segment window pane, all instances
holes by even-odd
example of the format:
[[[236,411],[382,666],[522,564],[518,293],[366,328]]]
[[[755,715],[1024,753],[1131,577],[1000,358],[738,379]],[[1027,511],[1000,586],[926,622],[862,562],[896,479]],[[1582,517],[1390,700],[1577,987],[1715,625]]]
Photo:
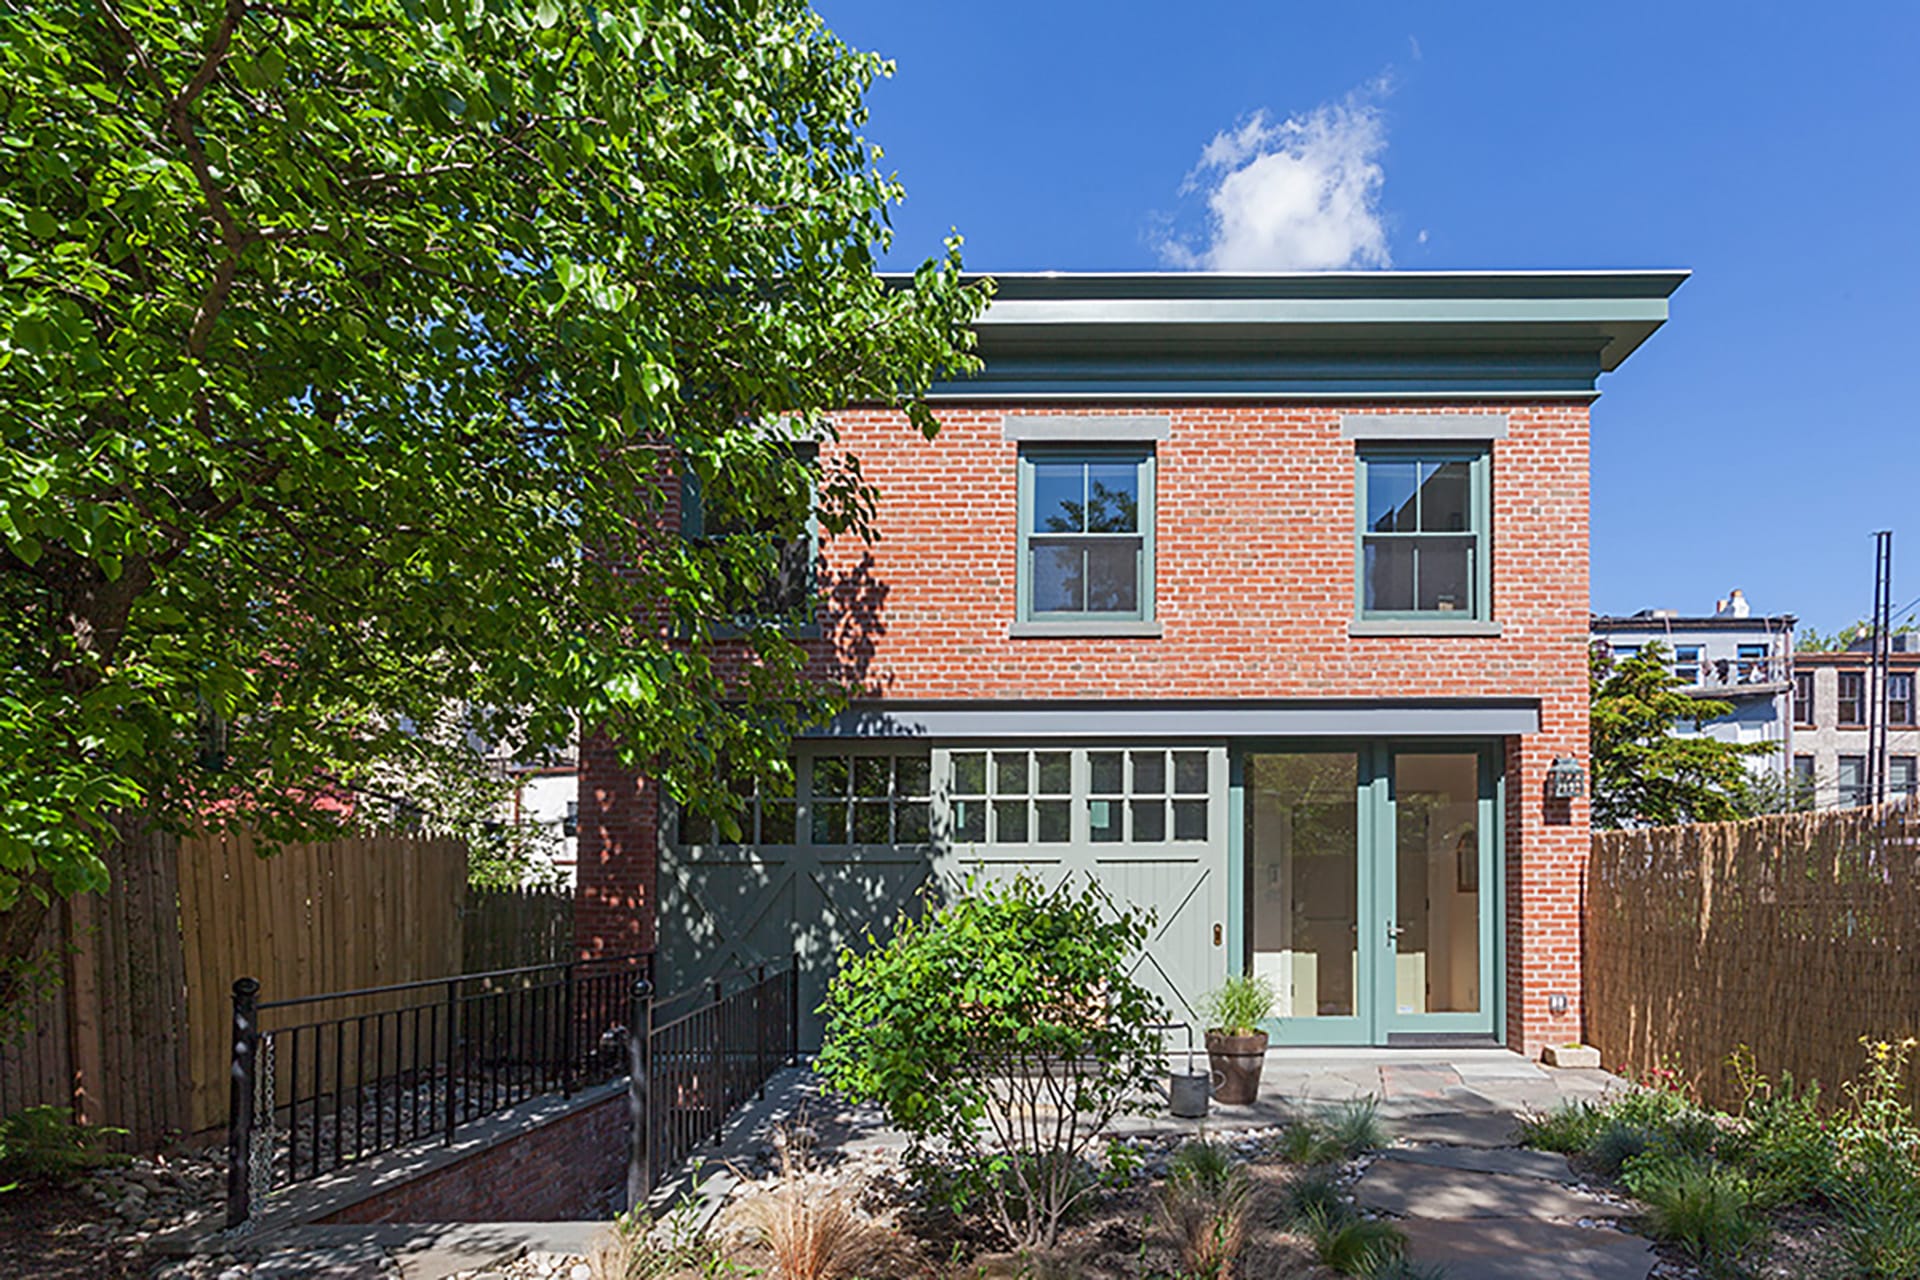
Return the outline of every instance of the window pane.
[[[760,839],[762,845],[790,845],[796,843],[796,805],[790,801],[769,801],[762,805]]]
[[[1085,608],[1085,569],[1082,543],[1030,542],[1031,562],[1031,611],[1035,613],[1080,612]]]
[[[1118,795],[1124,790],[1123,775],[1123,754],[1117,751],[1095,751],[1088,754],[1090,781],[1090,791],[1095,794]]]
[[[1410,540],[1369,540],[1364,545],[1364,610],[1383,612],[1406,612],[1414,609],[1414,553]]]
[[[891,842],[890,823],[890,805],[885,801],[866,800],[857,803],[854,810],[853,842],[861,844],[886,844]]]
[[[955,793],[966,795],[984,795],[986,791],[986,757],[984,752],[962,752],[951,755],[952,789]]]
[[[843,757],[819,757],[814,761],[812,777],[812,794],[816,796],[843,796],[848,794],[850,773],[848,760]]]
[[[1378,532],[1416,532],[1416,495],[1419,464],[1412,460],[1369,459],[1365,462],[1366,528]]]
[[[1038,775],[1037,793],[1049,795],[1065,795],[1071,792],[1071,753],[1061,751],[1037,752],[1035,756]]]
[[[1137,842],[1160,842],[1166,839],[1166,804],[1162,799],[1136,800],[1131,803],[1133,826],[1133,839]]]
[[[930,792],[930,758],[918,756],[899,757],[896,763],[896,794],[904,796],[927,796]]]
[[[1131,753],[1133,773],[1132,793],[1150,795],[1164,794],[1166,787],[1165,783],[1166,761],[1164,751],[1135,751]]]
[[[1916,792],[1916,781],[1920,781],[1920,774],[1916,770],[1916,758],[1911,756],[1890,756],[1888,762],[1888,786],[1890,795],[1897,798],[1911,796]]]
[[[1472,545],[1469,539],[1421,539],[1416,551],[1417,608],[1423,611],[1468,613],[1472,611]]]
[[[849,805],[842,801],[823,801],[815,800],[811,812],[812,843],[820,845],[838,845],[848,843]]]
[[[1085,493],[1086,479],[1085,464],[1077,462],[1035,461],[1031,463],[1033,480],[1033,504],[1031,533],[1080,533],[1086,531]]]
[[[1088,802],[1089,812],[1089,835],[1093,842],[1117,842],[1123,839],[1121,802],[1117,800],[1093,799]]]
[[[952,806],[954,825],[954,839],[961,843],[984,843],[986,838],[986,803],[982,800],[955,800]]]
[[[886,798],[891,792],[891,761],[889,757],[858,757],[853,761],[854,791],[855,796],[869,798]]]
[[[918,844],[927,842],[931,839],[930,820],[930,805],[924,801],[901,803],[896,810],[896,822],[895,842],[902,844]]]
[[[1427,532],[1461,532],[1472,530],[1471,487],[1471,463],[1464,461],[1451,461],[1442,463],[1422,463],[1422,486],[1419,505],[1420,529]]]
[[[1067,843],[1070,839],[1070,802],[1063,800],[1054,801],[1043,800],[1035,802],[1036,828],[1036,840],[1041,843]]]
[[[1178,751],[1174,753],[1175,789],[1177,793],[1187,795],[1206,795],[1208,788],[1207,754],[1202,751]]]
[[[1174,821],[1174,839],[1180,841],[1204,841],[1207,837],[1207,802],[1203,800],[1176,800],[1173,805]]]
[[[994,752],[994,793],[998,795],[1023,796],[1029,791],[1029,755],[1026,751]]]
[[[1139,562],[1142,548],[1136,539],[1091,541],[1085,547],[1085,567],[1086,573],[1085,610],[1095,613],[1133,613],[1139,611]]]
[[[996,801],[993,806],[994,816],[994,841],[1006,844],[1028,842],[1028,809],[1026,800],[1013,801]]]
[[[1091,532],[1134,533],[1139,531],[1138,506],[1139,464],[1130,460],[1123,462],[1097,462],[1088,464],[1087,530]]]

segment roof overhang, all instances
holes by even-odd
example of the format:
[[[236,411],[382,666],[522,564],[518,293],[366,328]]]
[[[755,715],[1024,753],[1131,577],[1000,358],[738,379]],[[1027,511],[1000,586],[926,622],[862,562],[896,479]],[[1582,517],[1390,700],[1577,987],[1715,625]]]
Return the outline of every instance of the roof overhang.
[[[944,399],[1426,398],[1431,399],[1592,398],[1599,375],[1613,370],[1669,317],[1669,298],[1690,273],[1676,271],[1023,274],[995,275],[996,298],[975,325],[985,369],[978,376],[937,383],[933,394]]]

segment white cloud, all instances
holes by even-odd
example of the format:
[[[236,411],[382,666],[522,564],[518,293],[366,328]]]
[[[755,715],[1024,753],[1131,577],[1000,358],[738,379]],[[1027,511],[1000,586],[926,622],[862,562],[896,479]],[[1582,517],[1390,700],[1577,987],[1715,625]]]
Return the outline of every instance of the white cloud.
[[[1175,267],[1226,271],[1315,270],[1389,266],[1391,261],[1379,202],[1385,174],[1379,161],[1387,143],[1382,115],[1370,98],[1386,88],[1376,84],[1370,94],[1359,94],[1275,124],[1262,110],[1209,141],[1181,189],[1183,196],[1203,191],[1209,216],[1202,241],[1169,233],[1158,246],[1164,259]]]

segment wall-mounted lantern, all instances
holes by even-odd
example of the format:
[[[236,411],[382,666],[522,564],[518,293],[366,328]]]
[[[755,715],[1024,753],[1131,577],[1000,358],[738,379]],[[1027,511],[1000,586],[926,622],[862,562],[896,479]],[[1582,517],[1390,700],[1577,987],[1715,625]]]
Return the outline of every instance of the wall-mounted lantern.
[[[1585,792],[1585,775],[1579,763],[1574,757],[1564,756],[1555,758],[1546,775],[1546,793],[1549,799],[1568,800],[1579,798]]]

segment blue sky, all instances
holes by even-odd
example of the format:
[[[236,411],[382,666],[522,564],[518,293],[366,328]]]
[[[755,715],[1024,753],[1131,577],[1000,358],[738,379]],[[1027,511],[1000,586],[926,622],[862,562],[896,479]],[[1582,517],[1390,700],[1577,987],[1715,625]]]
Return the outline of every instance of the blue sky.
[[[1069,0],[815,0],[843,38],[896,59],[897,75],[874,90],[869,133],[908,185],[895,266],[930,252],[951,226],[966,236],[968,266],[982,270],[1120,270],[1199,266],[1390,266],[1401,269],[1688,267],[1696,273],[1674,298],[1672,321],[1603,386],[1595,411],[1593,606],[1614,613],[1655,605],[1702,612],[1737,585],[1759,610],[1795,613],[1824,632],[1865,613],[1872,599],[1872,529],[1895,529],[1895,604],[1920,594],[1920,478],[1920,401],[1909,384],[1920,322],[1920,4],[1836,2],[1806,7],[1713,5],[1147,4]],[[1334,192],[1333,208],[1299,194],[1306,187]]]

